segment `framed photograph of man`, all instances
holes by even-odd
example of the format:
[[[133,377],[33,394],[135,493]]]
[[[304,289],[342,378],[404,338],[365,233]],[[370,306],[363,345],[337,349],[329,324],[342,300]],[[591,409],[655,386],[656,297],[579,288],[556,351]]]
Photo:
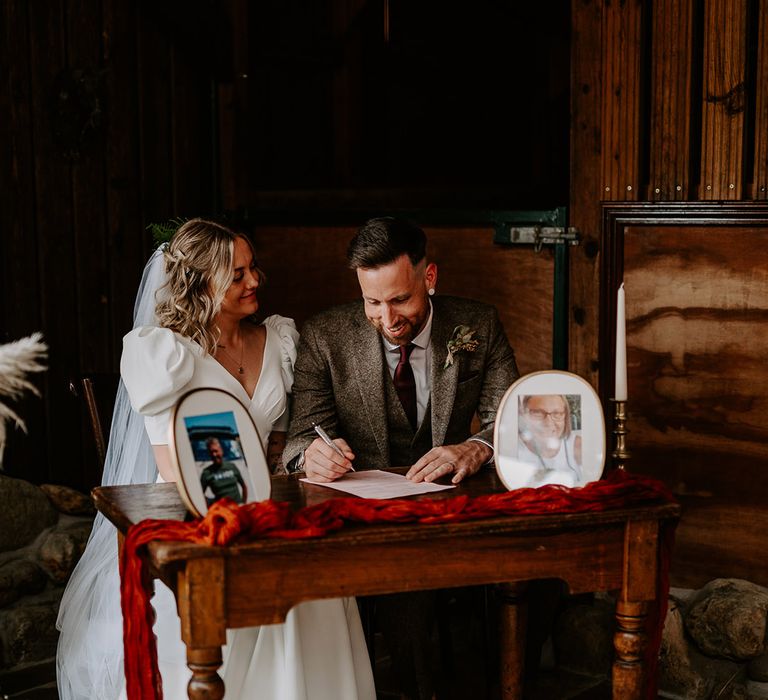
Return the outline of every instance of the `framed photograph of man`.
[[[261,440],[251,417],[240,401],[228,392],[216,389],[197,389],[186,394],[177,403],[170,426],[169,445],[177,476],[177,484],[182,500],[193,514],[201,516],[207,512],[208,507],[221,498],[227,497],[238,503],[246,503],[269,498],[271,485],[269,472]]]
[[[599,479],[603,471],[606,453],[605,423],[601,405],[596,393],[589,383],[574,374],[555,370],[533,373],[520,378],[508,389],[499,405],[495,426],[496,469],[503,483],[510,489],[556,484],[571,487],[578,487]]]

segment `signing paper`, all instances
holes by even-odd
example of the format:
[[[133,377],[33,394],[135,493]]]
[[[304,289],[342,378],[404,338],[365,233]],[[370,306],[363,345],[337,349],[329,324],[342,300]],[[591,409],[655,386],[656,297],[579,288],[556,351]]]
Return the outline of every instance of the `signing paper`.
[[[397,498],[440,491],[455,488],[455,485],[443,485],[427,482],[413,482],[407,479],[402,475],[380,470],[365,470],[367,471],[349,472],[338,480],[326,483],[313,481],[307,478],[300,480],[313,484],[338,490],[364,498],[375,499],[382,499]]]

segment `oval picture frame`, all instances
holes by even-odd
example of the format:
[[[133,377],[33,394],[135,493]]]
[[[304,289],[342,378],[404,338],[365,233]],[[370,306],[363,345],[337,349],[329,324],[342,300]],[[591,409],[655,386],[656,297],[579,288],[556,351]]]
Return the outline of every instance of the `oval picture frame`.
[[[494,427],[495,463],[499,478],[509,490],[555,484],[572,487],[579,487],[601,478],[605,464],[606,454],[605,421],[601,403],[597,394],[589,383],[577,375],[565,371],[552,370],[531,373],[520,378],[510,386],[500,402]]]
[[[185,393],[174,406],[169,427],[169,449],[172,465],[176,473],[178,490],[186,507],[193,515],[201,517],[206,514],[209,506],[226,495],[241,504],[268,499],[271,493],[271,478],[261,439],[251,416],[238,398],[223,389],[199,388]]]

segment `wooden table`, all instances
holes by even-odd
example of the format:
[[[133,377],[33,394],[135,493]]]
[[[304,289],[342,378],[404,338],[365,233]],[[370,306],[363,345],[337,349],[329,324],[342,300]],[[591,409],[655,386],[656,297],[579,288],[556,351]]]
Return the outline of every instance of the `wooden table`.
[[[351,526],[323,538],[308,540],[266,540],[225,548],[183,543],[153,542],[148,548],[153,573],[175,591],[191,677],[188,696],[194,700],[222,699],[225,686],[218,675],[226,628],[252,626],[283,621],[290,608],[303,600],[498,583],[506,594],[501,616],[501,691],[504,699],[521,698],[525,621],[525,606],[520,604],[521,581],[561,577],[573,593],[616,590],[617,594],[613,698],[625,700],[641,697],[646,679],[643,658],[645,643],[644,627],[649,603],[655,599],[660,523],[679,517],[678,505],[668,504],[597,513],[504,517],[452,524]],[[93,493],[97,507],[123,534],[134,523],[146,518],[183,519],[185,512],[173,483],[96,488]],[[299,482],[295,476],[273,477],[273,499],[290,502],[296,508],[343,496],[340,492]],[[425,497],[444,498],[466,493],[473,496],[505,490],[492,470],[485,470],[455,489]]]

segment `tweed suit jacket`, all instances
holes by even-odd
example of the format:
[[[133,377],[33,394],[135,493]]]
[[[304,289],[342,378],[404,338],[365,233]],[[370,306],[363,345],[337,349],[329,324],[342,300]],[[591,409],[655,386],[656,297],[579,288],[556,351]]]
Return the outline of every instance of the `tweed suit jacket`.
[[[405,413],[398,401],[388,407],[385,382],[392,382],[385,360],[380,335],[365,316],[363,302],[359,301],[327,310],[307,321],[302,330],[294,372],[293,405],[284,457],[286,465],[317,437],[313,429],[313,422],[323,426],[332,438],[343,437],[356,455],[354,462],[356,469],[378,469],[390,466],[390,422],[396,418],[387,412]],[[505,391],[519,375],[513,354],[495,309],[491,306],[462,298],[438,296],[432,298],[433,314],[430,351],[432,355],[430,407],[432,446],[460,443],[470,437],[472,417],[477,413],[482,427],[476,436],[491,443],[497,407]],[[443,369],[448,353],[447,344],[459,325],[470,326],[480,344],[474,352],[458,352],[451,367]]]

